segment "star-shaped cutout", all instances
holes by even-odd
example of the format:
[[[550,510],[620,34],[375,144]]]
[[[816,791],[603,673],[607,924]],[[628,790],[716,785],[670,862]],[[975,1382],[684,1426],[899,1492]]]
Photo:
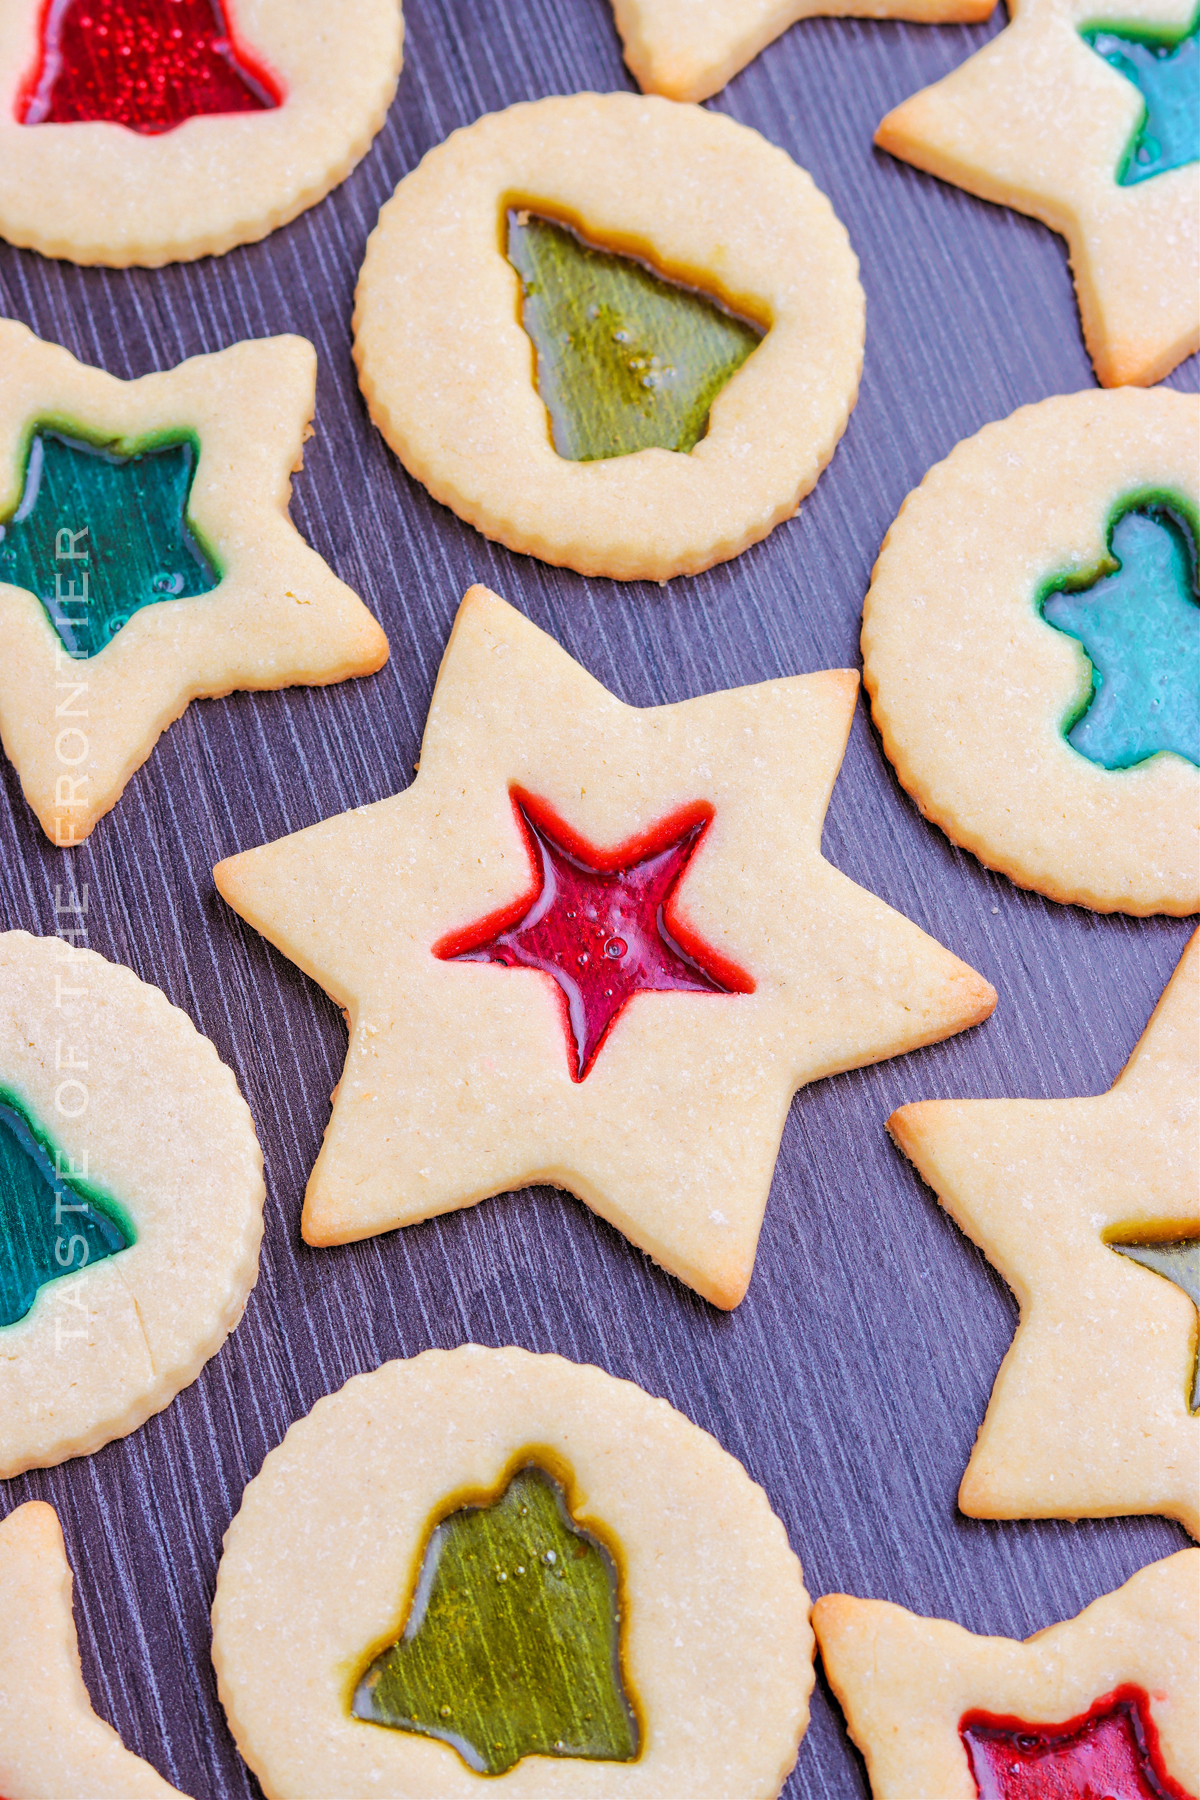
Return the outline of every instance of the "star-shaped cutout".
[[[1092,0],[1012,0],[1010,25],[952,74],[899,105],[880,123],[875,140],[886,151],[990,201],[1030,214],[1066,236],[1087,349],[1103,386],[1153,384],[1200,346],[1200,161],[1165,171],[1134,185],[1122,185],[1119,176],[1146,109],[1140,90],[1084,40],[1083,29],[1104,29]],[[1194,0],[1164,0],[1138,29],[1177,39],[1190,24]],[[1113,5],[1114,25],[1126,17]]]
[[[649,843],[627,845],[608,855],[582,843],[531,796],[513,797],[537,874],[537,890],[517,903],[515,923],[487,918],[435,947],[435,954],[447,960],[487,962],[541,970],[555,980],[565,1003],[568,1055],[573,1079],[584,1080],[620,1011],[639,992],[753,992],[754,983],[697,941],[687,951],[669,926],[665,912],[706,828],[708,818],[665,821]]]
[[[1197,1096],[1200,1073],[1200,933],[1191,940],[1141,1039],[1111,1091],[1099,1097],[1068,1100],[933,1101],[903,1107],[888,1122],[893,1136],[961,1228],[976,1242],[1016,1294],[1021,1315],[1016,1337],[1002,1365],[958,1495],[962,1512],[984,1518],[1091,1517],[1162,1512],[1200,1537],[1200,1418],[1190,1410],[1198,1337],[1197,1310],[1182,1286],[1117,1251],[1122,1247],[1200,1236],[1200,1176],[1197,1165]]]
[[[1091,47],[1138,89],[1143,101],[1143,115],[1117,175],[1122,186],[1139,183],[1169,169],[1187,165],[1200,157],[1200,12],[1192,29],[1182,40],[1151,43],[1130,32],[1087,30],[1082,34]]]
[[[298,684],[323,684],[371,672],[387,660],[387,639],[362,603],[301,538],[287,517],[291,473],[298,468],[314,402],[316,359],[311,344],[294,336],[245,343],[127,383],[79,363],[63,348],[42,342],[17,321],[0,321],[0,637],[0,736],[46,835],[62,848],[82,841],[119,796],[162,732],[194,698]],[[149,556],[141,510],[128,508],[128,541],[114,530],[111,507],[100,522],[85,502],[90,488],[66,478],[39,491],[49,463],[67,469],[95,458],[113,477],[139,455],[138,480],[159,472],[162,444],[195,450],[176,473],[187,517],[176,519],[165,574],[146,569],[149,591],[122,624],[106,601],[103,582]],[[96,635],[64,629],[92,607],[103,628]],[[214,567],[215,583],[190,561],[190,534]]]
[[[820,857],[820,829],[851,721],[858,679],[844,670],[801,676],[642,711],[622,704],[526,619],[484,588],[472,588],[461,606],[432,701],[417,778],[407,792],[223,862],[214,873],[224,898],[347,1009],[351,1043],[323,1148],[308,1185],[302,1227],[310,1244],[340,1243],[418,1221],[533,1182],[570,1189],[666,1268],[719,1305],[736,1306],[746,1288],[784,1121],[795,1089],[819,1077],[931,1043],[988,1016],[996,995],[983,979]],[[676,821],[710,819],[664,912],[670,936],[688,954],[703,945],[723,986],[740,970],[753,992],[637,992],[613,1022],[585,1080],[576,1080],[564,1050],[560,987],[544,972],[441,959],[435,950],[486,920],[515,924],[539,878],[513,795],[527,795],[607,865]]]
[[[713,95],[775,39],[800,19],[831,14],[914,20],[931,23],[972,22],[988,18],[996,0],[799,0],[684,0],[613,0],[615,19],[624,47],[625,59],[643,91],[657,93],[679,101],[700,101]]]
[[[25,1795],[67,1795],[106,1800],[181,1800],[179,1794],[150,1765],[124,1748],[114,1729],[95,1715],[83,1682],[72,1611],[72,1577],[56,1512],[50,1505],[35,1500],[13,1510],[0,1524],[0,1793],[18,1800]]]
[[[1128,511],[1114,526],[1110,547],[1118,568],[1085,588],[1058,592],[1046,598],[1042,614],[1054,627],[1079,639],[1093,668],[1093,693],[1088,705],[1067,735],[1071,744],[1091,760],[1111,769],[1130,767],[1161,751],[1172,751],[1200,765],[1200,598],[1196,589],[1195,546],[1185,540],[1186,523],[1157,507]]]
[[[1190,1800],[1200,1786],[1200,1743],[1196,1728],[1198,1668],[1196,1619],[1200,1590],[1200,1550],[1188,1549],[1143,1568],[1120,1588],[1097,1599],[1075,1618],[1050,1626],[1024,1641],[976,1635],[954,1623],[919,1616],[888,1602],[831,1594],[816,1602],[812,1621],[829,1682],[844,1712],[851,1736],[866,1760],[874,1800],[1087,1800],[1105,1794],[1128,1800]]]

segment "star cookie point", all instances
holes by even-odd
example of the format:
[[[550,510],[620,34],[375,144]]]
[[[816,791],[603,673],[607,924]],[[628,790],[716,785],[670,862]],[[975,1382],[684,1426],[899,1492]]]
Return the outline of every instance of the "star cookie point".
[[[996,0],[857,0],[745,0],[710,0],[699,6],[692,0],[613,0],[617,28],[623,42],[625,60],[642,89],[679,101],[697,102],[712,96],[790,26],[806,18],[830,14],[911,20],[923,23],[971,22],[988,18]]]
[[[181,1796],[147,1763],[124,1748],[115,1731],[95,1714],[83,1682],[72,1610],[72,1576],[58,1519],[51,1505],[30,1500],[0,1521],[0,1786],[5,1794],[46,1793],[87,1795],[89,1800],[181,1800]]]
[[[988,1016],[996,995],[983,979],[820,857],[820,830],[849,729],[857,678],[846,670],[795,677],[646,710],[623,705],[526,618],[480,587],[464,598],[434,691],[416,781],[403,793],[220,863],[214,876],[223,897],[347,1010],[350,1045],[324,1143],[307,1188],[302,1229],[307,1242],[335,1243],[418,1221],[532,1182],[567,1188],[665,1267],[721,1307],[744,1296],[785,1116],[796,1089],[821,1076],[933,1042]],[[591,859],[591,887],[576,870],[582,904],[561,906],[543,963],[440,959],[479,923],[516,922],[547,889],[522,823],[520,796],[536,796],[538,817]],[[679,821],[703,826],[661,909],[663,933],[645,917],[646,954],[681,977],[666,990],[605,994],[590,966],[630,969],[638,936],[604,908],[627,904],[618,874]],[[585,1014],[590,993],[608,1021],[595,1056],[581,1058],[572,1015]]]
[[[1010,1100],[925,1102],[902,1108],[888,1122],[890,1132],[956,1222],[978,1244],[1015,1293],[1022,1317],[1003,1363],[958,1496],[962,1511],[977,1518],[1105,1517],[1161,1512],[1200,1536],[1200,1417],[1191,1408],[1198,1339],[1197,1310],[1184,1280],[1119,1253],[1122,1246],[1179,1244],[1200,1239],[1196,1146],[1200,1023],[1200,936],[1193,936],[1129,1063],[1106,1095],[1059,1101]]]

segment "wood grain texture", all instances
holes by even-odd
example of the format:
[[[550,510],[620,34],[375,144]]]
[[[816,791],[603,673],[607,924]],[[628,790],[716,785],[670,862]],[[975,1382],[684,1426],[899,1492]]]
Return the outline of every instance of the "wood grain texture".
[[[198,704],[168,732],[117,808],[71,860],[47,847],[5,762],[0,807],[0,926],[52,931],[56,888],[88,890],[92,946],[161,986],[214,1040],[248,1096],[266,1155],[269,1196],[261,1276],[241,1327],[193,1387],[134,1436],[89,1459],[3,1484],[0,1511],[41,1496],[59,1509],[74,1570],[83,1670],[98,1710],[182,1791],[219,1800],[257,1794],[226,1733],[209,1660],[208,1615],[223,1530],[266,1453],[320,1396],[388,1358],[470,1340],[556,1351],[637,1381],[713,1432],[766,1488],[802,1558],[810,1588],[883,1597],[985,1631],[1022,1635],[1073,1612],[1187,1538],[1162,1520],[987,1525],[958,1516],[953,1497],[1016,1315],[1010,1295],[888,1141],[883,1119],[903,1101],[944,1096],[1089,1094],[1108,1087],[1134,1044],[1188,937],[1186,921],[1106,919],[1020,892],[950,846],[901,793],[861,710],[824,834],[829,859],[980,969],[1001,991],[997,1014],[980,1029],[902,1060],[819,1083],[792,1106],[748,1300],[725,1317],[670,1280],[570,1197],[527,1191],[363,1244],[313,1252],[299,1241],[299,1206],[344,1054],[344,1027],[334,1006],[221,904],[209,876],[215,860],[407,784],[450,620],[468,583],[480,579],[530,614],[624,700],[647,705],[773,676],[857,663],[860,607],[881,538],[906,493],[957,440],[1023,403],[1092,385],[1061,241],[1033,222],[967,197],[871,149],[873,126],[899,100],[958,64],[1003,24],[943,28],[817,19],[790,30],[712,103],[786,148],[830,196],[862,261],[869,329],[862,396],[835,459],[797,518],[735,562],[662,589],[583,579],[492,547],[409,481],[367,421],[350,365],[351,289],[378,206],[431,145],[481,112],[545,94],[629,86],[606,0],[410,0],[405,72],[385,131],[353,177],[318,208],[257,247],[162,273],[80,270],[0,246],[0,310],[126,378],[250,336],[298,330],[320,351],[317,429],[292,505],[298,528],[380,615],[393,647],[389,666],[360,684]],[[865,1795],[865,1776],[822,1685],[788,1800]],[[1194,392],[1195,360],[1170,379]]]

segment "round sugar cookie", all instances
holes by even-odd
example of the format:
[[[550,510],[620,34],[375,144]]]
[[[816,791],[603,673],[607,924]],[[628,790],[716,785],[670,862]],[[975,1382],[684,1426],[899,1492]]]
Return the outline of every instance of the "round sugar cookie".
[[[257,1273],[264,1193],[262,1159],[251,1117],[232,1074],[187,1016],[129,970],[66,941],[13,931],[0,935],[0,1298],[0,1479],[87,1453],[132,1431],[189,1385],[239,1321]],[[67,918],[76,934],[86,931],[87,890]]]
[[[236,1742],[271,1800],[334,1795],[448,1800],[480,1793],[480,1777],[449,1743],[351,1716],[363,1669],[386,1647],[424,1627],[434,1607],[423,1565],[432,1524],[505,1488],[507,1474],[526,1460],[539,1462],[564,1482],[572,1519],[611,1546],[621,1574],[621,1669],[641,1730],[635,1761],[530,1753],[487,1784],[498,1800],[688,1796],[690,1800],[774,1800],[792,1766],[808,1719],[813,1643],[800,1567],[764,1494],[715,1440],[659,1399],[590,1367],[515,1349],[470,1346],[389,1363],[319,1402],[267,1458],[226,1535],[213,1612],[213,1654],[221,1696]],[[513,1569],[512,1578],[550,1582],[548,1569]]]
[[[382,124],[399,80],[403,31],[400,0],[351,0],[333,9],[319,0],[228,0],[175,6],[181,32],[196,34],[181,50],[182,68],[174,65],[164,0],[70,0],[48,7],[39,0],[5,0],[0,7],[0,235],[15,245],[83,264],[154,267],[216,253],[260,239],[325,197],[361,159]],[[108,39],[126,35],[143,84],[168,95],[209,92],[188,104],[237,104],[239,91],[249,110],[198,112],[163,130],[162,109],[137,100],[119,62],[95,62],[92,25]],[[65,60],[68,90],[56,107],[51,71]],[[67,55],[44,39],[59,20]],[[213,81],[236,95],[212,98]],[[163,41],[146,45],[160,27]]]
[[[513,106],[454,133],[401,182],[370,240],[355,299],[355,357],[372,417],[409,472],[468,522],[509,547],[586,574],[665,581],[735,556],[793,514],[832,455],[856,399],[863,350],[864,300],[847,234],[824,196],[785,153],[727,117],[653,96],[581,94]],[[522,318],[522,283],[504,251],[504,217],[512,206],[565,223],[594,245],[638,259],[666,278],[703,292],[768,331],[712,402],[706,434],[686,453],[657,446],[580,462],[557,454]]]
[[[1195,557],[1199,399],[1172,391],[1123,389],[1057,397],[1023,408],[959,444],[909,495],[885,538],[863,611],[864,680],[886,753],[923,813],[986,865],[1055,900],[1105,912],[1189,914],[1200,906],[1200,768],[1183,752],[1164,748],[1123,766],[1105,766],[1103,742],[1080,732],[1100,719],[1099,702],[1134,743],[1169,702],[1192,712],[1186,743],[1194,737]],[[1131,583],[1146,576],[1144,590],[1168,622],[1159,666],[1140,670],[1114,642],[1136,617]],[[1170,585],[1152,568],[1160,539],[1176,568]],[[1139,520],[1139,538],[1124,535],[1129,519]],[[1163,742],[1156,725],[1144,742]]]

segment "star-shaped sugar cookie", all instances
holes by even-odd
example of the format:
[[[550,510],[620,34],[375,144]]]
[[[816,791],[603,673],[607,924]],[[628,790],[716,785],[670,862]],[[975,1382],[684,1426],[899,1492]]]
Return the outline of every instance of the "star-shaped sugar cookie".
[[[850,1734],[866,1760],[873,1800],[1012,1800],[1019,1796],[1078,1800],[1103,1795],[1157,1795],[1169,1800],[1195,1796],[1200,1780],[1200,1742],[1196,1726],[1200,1687],[1200,1550],[1190,1549],[1156,1562],[1073,1618],[1038,1632],[1025,1641],[975,1635],[952,1622],[920,1617],[892,1603],[833,1594],[818,1600],[812,1618],[828,1679],[845,1713]]]
[[[932,1101],[902,1107],[888,1122],[891,1133],[962,1229],[977,1243],[1014,1291],[1022,1311],[1016,1337],[1001,1366],[958,1497],[963,1513],[984,1518],[1091,1517],[1162,1512],[1200,1537],[1200,1416],[1190,1411],[1197,1352],[1197,1309],[1187,1290],[1188,1243],[1200,1238],[1200,1159],[1196,1125],[1200,1059],[1200,938],[1194,934],[1140,1041],[1112,1089],[1100,1097],[1064,1100]],[[1171,1244],[1176,1258],[1153,1257],[1179,1268],[1178,1281],[1140,1263],[1139,1247]]]
[[[613,0],[616,23],[624,45],[625,59],[644,92],[654,92],[679,101],[700,101],[714,94],[786,29],[803,18],[831,15],[902,19],[925,23],[969,22],[988,18],[996,0]]]
[[[622,704],[519,613],[479,586],[462,602],[431,705],[417,778],[407,792],[227,860],[214,871],[222,896],[347,1010],[351,1043],[323,1148],[308,1185],[302,1229],[310,1244],[342,1243],[430,1217],[532,1182],[568,1188],[673,1273],[718,1305],[731,1308],[744,1296],[785,1117],[794,1092],[808,1081],[936,1041],[989,1015],[996,995],[981,977],[821,859],[820,830],[851,720],[858,680],[846,670],[801,676],[642,711]],[[645,906],[645,864],[697,826],[700,837],[662,902]],[[529,823],[579,864],[580,905],[557,885]],[[623,975],[646,952],[646,976],[614,1016],[596,962]],[[671,952],[707,977],[693,992],[662,974]],[[590,1017],[603,1037],[593,1058],[579,1033]],[[509,955],[499,940],[517,930],[529,956]],[[538,908],[554,913],[553,925],[534,933]],[[462,954],[491,944],[481,961]]]
[[[94,1713],[82,1677],[72,1610],[72,1576],[55,1510],[41,1501],[33,1501],[19,1507],[0,1523],[0,1792],[14,1800],[30,1796],[68,1796],[76,1800],[181,1800],[179,1794],[149,1764],[125,1749],[115,1731]]]
[[[891,153],[980,197],[1032,215],[1066,237],[1087,348],[1102,386],[1152,385],[1200,345],[1200,144],[1191,161],[1140,175],[1147,104],[1129,57],[1113,62],[1105,51],[1113,32],[1137,45],[1144,38],[1165,58],[1194,25],[1194,0],[1010,0],[1011,25],[952,74],[896,107],[877,128],[876,143]],[[1194,143],[1198,132],[1193,112],[1189,130]]]
[[[287,516],[291,473],[298,469],[315,399],[316,352],[298,336],[246,342],[128,383],[77,362],[64,348],[42,342],[16,321],[0,321],[0,738],[44,831],[59,847],[80,843],[113,805],[160,735],[194,698],[298,684],[324,684],[375,671],[388,657],[384,633],[359,599],[303,541]]]

